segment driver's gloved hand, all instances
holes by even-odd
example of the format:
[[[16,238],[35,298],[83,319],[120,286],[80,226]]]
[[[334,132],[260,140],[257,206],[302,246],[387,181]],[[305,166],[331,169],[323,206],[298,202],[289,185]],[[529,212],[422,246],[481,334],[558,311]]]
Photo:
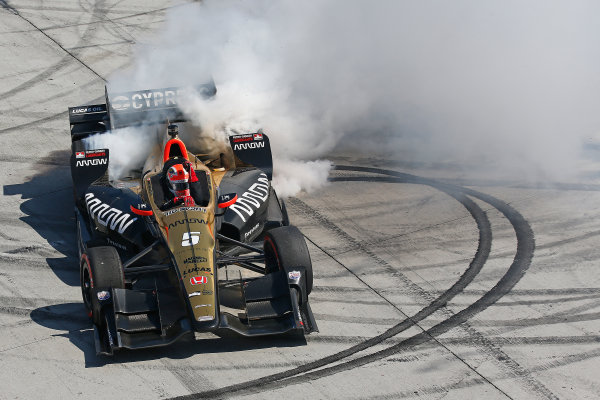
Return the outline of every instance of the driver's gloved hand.
[[[161,206],[159,207],[161,211],[163,211],[168,210],[168,209],[181,204],[185,202],[184,197],[178,197],[171,199],[166,202]]]

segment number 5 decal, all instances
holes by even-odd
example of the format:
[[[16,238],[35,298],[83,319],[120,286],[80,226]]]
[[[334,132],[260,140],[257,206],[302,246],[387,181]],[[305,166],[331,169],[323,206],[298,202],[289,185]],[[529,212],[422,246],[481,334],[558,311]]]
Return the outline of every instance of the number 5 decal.
[[[199,241],[200,237],[200,232],[184,232],[183,235],[182,240],[182,244],[181,244],[183,247],[196,245]]]

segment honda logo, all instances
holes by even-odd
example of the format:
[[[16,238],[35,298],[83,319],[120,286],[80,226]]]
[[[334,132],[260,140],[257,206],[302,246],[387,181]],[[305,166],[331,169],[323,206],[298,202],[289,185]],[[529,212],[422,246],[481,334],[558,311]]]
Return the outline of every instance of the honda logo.
[[[208,283],[208,278],[205,276],[197,276],[190,278],[190,283],[193,285],[205,284]]]

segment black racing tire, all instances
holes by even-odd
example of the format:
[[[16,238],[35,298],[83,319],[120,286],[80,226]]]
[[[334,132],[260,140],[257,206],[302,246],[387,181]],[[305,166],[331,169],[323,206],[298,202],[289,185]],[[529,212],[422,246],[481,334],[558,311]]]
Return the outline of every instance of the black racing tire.
[[[103,324],[98,300],[94,298],[92,289],[96,287],[119,288],[125,288],[124,277],[124,272],[121,260],[117,251],[114,247],[108,246],[101,246],[88,248],[87,253],[82,256],[81,265],[81,287],[84,304],[94,323],[99,326]]]
[[[278,270],[291,271],[296,267],[301,266],[305,268],[306,278],[306,289],[308,295],[312,291],[313,281],[313,276],[312,263],[306,242],[304,237],[297,227],[293,226],[285,226],[269,230],[265,235],[264,242],[265,264],[266,273],[274,272]]]

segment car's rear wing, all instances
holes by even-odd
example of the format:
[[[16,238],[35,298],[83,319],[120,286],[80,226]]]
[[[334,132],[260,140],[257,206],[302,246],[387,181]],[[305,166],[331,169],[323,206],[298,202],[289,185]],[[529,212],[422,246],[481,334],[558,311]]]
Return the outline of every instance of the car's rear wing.
[[[151,124],[171,122],[183,122],[187,120],[179,107],[180,103],[188,96],[193,95],[209,98],[216,94],[216,88],[213,81],[205,84],[182,88],[174,87],[118,93],[110,93],[106,89],[106,103],[111,129],[140,124]]]
[[[180,102],[191,94],[198,95],[204,98],[210,98],[216,94],[216,88],[212,79],[209,83],[188,87],[174,87],[117,93],[111,93],[105,88],[106,104],[86,105],[75,107],[69,107],[69,117],[72,141],[82,139],[92,134],[134,125],[173,122],[185,122],[186,118],[179,107]]]
[[[72,142],[83,138],[95,133],[107,131],[108,115],[106,104],[97,104],[95,105],[87,105],[75,107],[69,107],[69,118]]]

